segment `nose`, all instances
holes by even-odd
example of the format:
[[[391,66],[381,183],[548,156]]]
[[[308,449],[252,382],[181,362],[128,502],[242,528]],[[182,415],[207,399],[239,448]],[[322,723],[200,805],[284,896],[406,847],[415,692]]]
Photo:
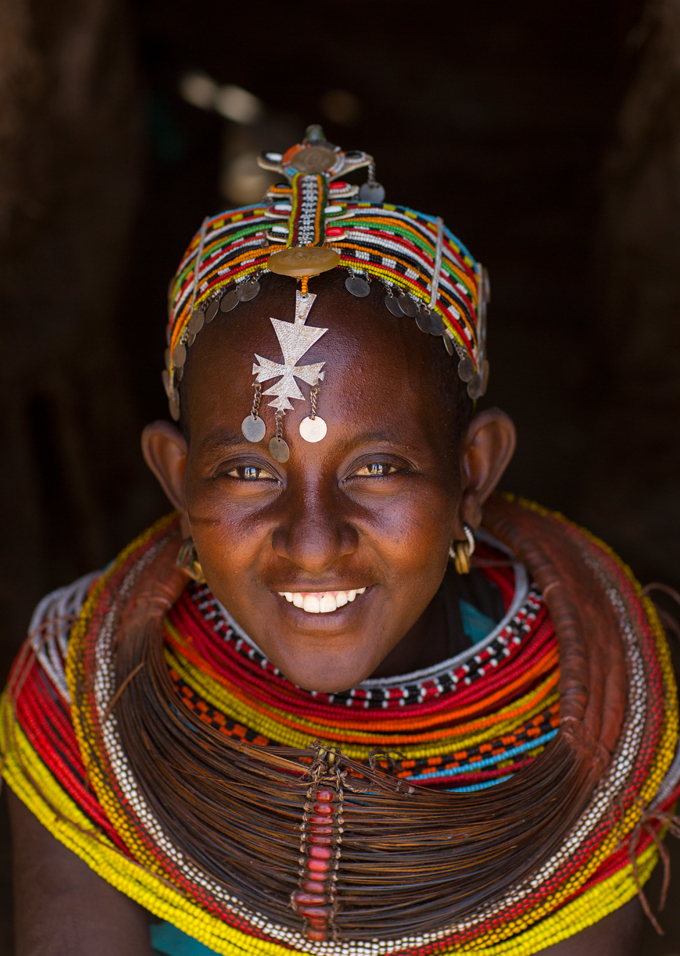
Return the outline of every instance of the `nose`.
[[[341,493],[322,493],[320,489],[307,488],[289,489],[279,502],[282,507],[281,519],[273,531],[272,546],[275,553],[310,574],[319,574],[329,570],[341,559],[354,553],[358,547],[359,537],[357,530],[351,522],[341,499]]]

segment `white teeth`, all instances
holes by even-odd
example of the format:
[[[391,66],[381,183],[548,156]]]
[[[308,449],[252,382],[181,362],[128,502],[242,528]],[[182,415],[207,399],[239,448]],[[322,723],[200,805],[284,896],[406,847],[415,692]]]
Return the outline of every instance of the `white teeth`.
[[[304,610],[309,613],[320,613],[320,601],[317,596],[308,594],[304,596],[303,605]]]
[[[288,603],[293,603],[295,607],[301,608],[310,613],[330,613],[344,606],[349,602],[353,602],[357,595],[363,594],[368,589],[364,588],[345,591],[309,593],[293,592],[278,592]]]

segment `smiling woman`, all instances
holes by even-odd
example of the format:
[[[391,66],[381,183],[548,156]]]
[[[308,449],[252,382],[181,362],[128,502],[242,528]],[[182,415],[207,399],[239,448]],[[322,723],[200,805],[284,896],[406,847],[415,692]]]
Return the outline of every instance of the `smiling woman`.
[[[307,414],[302,402],[285,417],[290,455],[284,464],[274,460],[266,442],[251,443],[242,435],[241,422],[253,374],[247,356],[272,353],[276,345],[269,316],[289,317],[294,303],[294,281],[266,275],[259,296],[230,315],[217,318],[195,340],[182,382],[184,433],[164,422],[147,427],[143,442],[146,459],[183,517],[183,531],[192,537],[211,591],[272,662],[296,684],[314,691],[345,691],[379,671],[389,675],[390,664],[412,670],[446,656],[446,630],[433,634],[424,614],[442,583],[453,538],[464,539],[463,523],[478,526],[482,504],[500,476],[514,448],[514,431],[509,418],[497,409],[478,416],[463,443],[471,402],[461,406],[440,396],[460,393],[456,368],[438,338],[424,335],[412,321],[398,322],[385,308],[378,288],[362,299],[347,294],[342,273],[330,272],[311,281],[317,298],[311,313],[327,334],[308,351],[309,360],[323,359],[325,375],[320,400],[328,435],[318,444],[303,440],[298,427]],[[386,660],[400,646],[394,662]]]
[[[39,607],[6,693],[1,730],[15,829],[19,953],[223,954],[304,952],[326,956],[476,952],[485,956],[636,952],[642,907],[634,900],[656,863],[661,827],[676,828],[668,812],[678,794],[677,700],[666,642],[651,604],[611,551],[557,515],[492,494],[515,448],[514,425],[498,408],[474,413],[490,373],[485,350],[487,280],[484,270],[439,220],[383,201],[370,156],[333,147],[316,127],[284,155],[266,153],[262,164],[285,177],[263,204],[207,218],[187,251],[172,285],[164,381],[174,424],[156,421],[143,431],[143,453],[176,510],[133,542],[106,570],[47,597]],[[363,165],[370,171],[362,193],[338,177]]]

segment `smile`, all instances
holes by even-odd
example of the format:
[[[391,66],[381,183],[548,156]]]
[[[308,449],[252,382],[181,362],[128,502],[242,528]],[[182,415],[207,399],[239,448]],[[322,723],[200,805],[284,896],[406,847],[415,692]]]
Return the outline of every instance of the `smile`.
[[[330,613],[345,605],[354,601],[357,595],[361,595],[366,591],[366,587],[357,589],[336,591],[314,592],[277,592],[289,602],[309,613]]]

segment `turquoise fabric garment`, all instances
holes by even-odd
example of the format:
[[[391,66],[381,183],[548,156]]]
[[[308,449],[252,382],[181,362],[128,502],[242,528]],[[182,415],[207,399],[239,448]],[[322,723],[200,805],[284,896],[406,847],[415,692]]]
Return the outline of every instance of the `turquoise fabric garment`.
[[[495,622],[490,618],[479,611],[471,604],[463,600],[459,601],[464,633],[469,637],[474,645],[486,637],[495,626]]]
[[[151,940],[154,956],[217,956],[214,951],[182,931],[170,923],[166,922],[160,924],[152,925],[150,929],[151,935]]]

